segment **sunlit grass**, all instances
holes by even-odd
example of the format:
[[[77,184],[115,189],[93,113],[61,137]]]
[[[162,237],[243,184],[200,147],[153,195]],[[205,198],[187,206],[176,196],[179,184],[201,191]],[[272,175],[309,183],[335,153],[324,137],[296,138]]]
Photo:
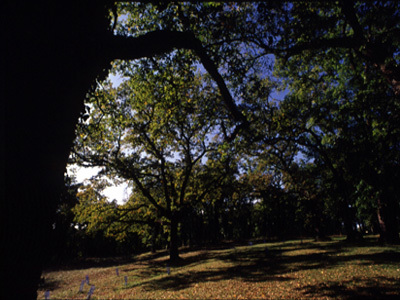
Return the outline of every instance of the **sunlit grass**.
[[[270,298],[274,299],[303,298],[344,299],[358,297],[384,298],[400,294],[400,246],[388,246],[382,247],[369,238],[364,244],[351,245],[344,243],[340,238],[327,242],[315,242],[310,239],[271,243],[265,243],[248,246],[227,247],[223,249],[194,251],[182,253],[182,262],[171,267],[171,275],[167,274],[168,257],[164,255],[154,258],[149,254],[136,257],[129,263],[104,266],[100,263],[94,264],[92,268],[51,271],[44,272],[45,284],[39,291],[39,299],[43,299],[45,290],[50,290],[51,299],[86,299],[91,285],[85,284],[83,292],[79,294],[79,286],[88,274],[92,285],[96,287],[91,299],[203,299],[207,298],[218,299],[245,299]],[[118,266],[119,276],[115,273]],[[125,286],[125,275],[128,280]]]

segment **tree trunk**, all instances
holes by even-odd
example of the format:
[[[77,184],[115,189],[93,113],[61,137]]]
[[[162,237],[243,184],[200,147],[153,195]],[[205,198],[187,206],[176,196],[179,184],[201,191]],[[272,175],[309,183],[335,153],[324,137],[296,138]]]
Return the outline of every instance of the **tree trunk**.
[[[160,224],[157,222],[155,222],[153,226],[153,231],[151,241],[151,251],[152,253],[156,253],[157,249],[157,238],[159,234],[160,230]]]
[[[40,279],[42,268],[45,263],[48,256],[46,252],[51,245],[51,240],[47,240],[50,235],[49,229],[50,228],[48,209],[45,208],[46,200],[54,200],[49,198],[44,194],[40,200],[38,193],[24,181],[15,180],[14,185],[7,179],[7,198],[2,200],[2,204],[1,211],[7,211],[7,215],[4,216],[2,222],[5,222],[5,227],[2,226],[1,266],[2,278],[2,286],[0,294],[1,299],[37,299],[37,287]],[[31,203],[24,201],[29,196]],[[3,209],[5,205],[6,210]]]
[[[355,227],[355,213],[354,208],[350,205],[351,201],[350,194],[349,189],[350,191],[349,184],[345,180],[336,173],[335,177],[338,184],[339,191],[341,195],[340,205],[341,215],[343,219],[344,227],[345,228],[346,240],[350,242],[356,241],[358,239],[362,238],[357,233]]]
[[[179,260],[180,259],[179,254],[179,247],[178,228],[178,221],[177,217],[173,215],[171,218],[170,231],[170,260],[171,262],[175,262]]]
[[[381,196],[378,199],[378,204],[377,215],[379,224],[380,234],[380,241],[384,243],[393,244],[400,244],[398,221],[397,220],[397,214],[398,208],[390,195],[386,192],[382,192]]]
[[[214,243],[216,243],[220,241],[220,234],[221,230],[220,221],[220,203],[224,200],[220,199],[220,201],[218,201],[212,206],[213,212],[212,221],[212,225],[211,230],[212,228],[211,236],[213,244]]]
[[[317,241],[323,241],[327,240],[327,236],[326,236],[324,227],[323,226],[323,221],[321,217],[321,212],[318,213],[318,211],[313,211],[313,215],[312,219],[313,223],[315,239]],[[318,205],[313,206],[316,208],[317,206]]]
[[[1,158],[0,175],[6,177],[0,179],[1,191],[1,205],[0,210],[4,216],[1,220],[1,267],[3,284],[0,294],[0,299],[37,299],[37,288],[43,265],[48,259],[47,253],[52,244],[50,233],[63,183],[63,177],[74,135],[75,126],[81,112],[84,108],[83,99],[96,78],[110,64],[96,43],[109,33],[108,11],[104,6],[105,1],[71,1],[67,5],[54,1],[43,1],[27,2],[22,5],[17,1],[6,1],[6,7],[2,7],[1,18],[13,30],[5,30],[7,43],[4,64],[7,77],[3,102],[6,108],[0,108]]]
[[[355,217],[354,210],[349,206],[348,201],[342,201],[341,206],[341,212],[343,220],[346,237],[347,241],[351,242],[355,241],[361,237],[357,234],[354,224],[355,220]]]
[[[1,18],[7,26],[4,38],[7,42],[2,66],[7,77],[2,99],[6,108],[0,107],[0,158],[5,161],[0,162],[1,205],[0,210],[6,217],[1,219],[1,257],[5,262],[0,267],[4,279],[0,299],[36,299],[36,288],[40,278],[41,266],[45,258],[44,253],[48,245],[47,233],[51,228],[52,219],[55,215],[55,207],[60,193],[58,183],[63,176],[74,135],[75,126],[84,106],[83,100],[90,87],[95,85],[95,80],[106,76],[110,60],[118,57],[117,49],[128,53],[126,58],[131,59],[172,51],[176,47],[195,49],[220,88],[225,101],[234,119],[246,124],[246,119],[236,106],[218,71],[197,40],[191,38],[190,42],[178,38],[187,33],[160,32],[139,38],[111,38],[113,34],[110,25],[108,6],[113,2],[103,0],[62,2],[46,0],[47,1],[6,1],[1,10]],[[171,226],[171,258],[178,258],[177,223]],[[167,46],[158,42],[157,37],[165,33],[164,38],[175,37]],[[125,47],[118,45],[121,39]],[[32,193],[32,189],[36,189],[37,193]]]

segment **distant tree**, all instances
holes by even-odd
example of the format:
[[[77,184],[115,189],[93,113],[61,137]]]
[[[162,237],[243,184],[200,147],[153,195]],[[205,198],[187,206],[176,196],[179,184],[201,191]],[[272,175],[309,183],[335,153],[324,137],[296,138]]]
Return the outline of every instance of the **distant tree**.
[[[395,182],[399,180],[399,133],[396,121],[399,109],[398,103],[400,92],[399,41],[400,8],[398,1],[373,2],[355,2],[351,1],[321,2],[310,3],[266,2],[235,6],[220,15],[229,29],[221,29],[217,45],[230,49],[234,45],[240,44],[243,49],[252,48],[246,54],[261,63],[273,54],[277,59],[274,65],[275,73],[279,80],[285,79],[289,93],[284,102],[275,106],[282,109],[281,117],[274,119],[274,107],[265,100],[265,117],[260,114],[259,105],[243,103],[250,121],[251,137],[257,141],[263,141],[267,147],[273,148],[283,143],[296,144],[330,174],[330,184],[334,189],[349,239],[355,238],[354,224],[355,218],[354,212],[356,188],[361,181],[366,182],[377,192],[377,209],[382,241],[399,242],[399,209],[398,186]],[[230,60],[230,68],[239,73],[234,63]],[[254,126],[261,117],[263,126]],[[268,64],[264,64],[266,74],[270,70]]]
[[[312,3],[265,2],[254,4],[253,15],[245,24],[247,28],[242,28],[241,38],[252,42],[262,49],[265,54],[273,54],[285,61],[298,60],[300,55],[312,53],[321,55],[329,52],[333,49],[337,49],[343,55],[350,54],[375,70],[391,89],[394,94],[399,95],[399,81],[400,69],[398,65],[399,27],[400,10],[398,1],[372,2],[345,1],[331,2],[320,1]],[[340,62],[340,57],[335,58]]]
[[[312,27],[297,32],[297,38],[303,37],[309,40],[325,41],[326,45],[316,43],[314,48],[309,42],[304,43],[284,59],[279,60],[277,66],[278,74],[287,80],[291,91],[282,106],[287,116],[296,120],[288,129],[298,137],[297,141],[321,168],[326,169],[331,175],[330,180],[336,191],[348,234],[354,232],[356,193],[360,182],[368,182],[379,195],[376,199],[382,241],[397,243],[399,239],[398,232],[399,200],[396,193],[397,185],[393,182],[400,177],[398,162],[398,149],[400,135],[395,119],[399,114],[398,97],[398,84],[395,79],[388,82],[390,76],[384,71],[395,66],[394,62],[397,58],[398,41],[393,36],[399,23],[398,4],[389,1],[386,5],[380,4],[372,6],[357,3],[353,8],[348,4],[341,3],[338,7],[322,5],[315,10],[306,7],[294,6],[295,18],[301,21],[305,18],[315,19],[316,24],[320,24],[321,28],[319,33]],[[348,38],[348,44],[339,45],[334,43]],[[329,20],[337,20],[336,26],[328,27]],[[373,17],[379,12],[386,16],[382,19]],[[344,12],[342,21],[339,12]],[[326,19],[326,25],[320,22]],[[363,38],[358,30],[362,30]],[[393,15],[389,9],[393,9]]]
[[[225,44],[241,41],[258,49],[252,52],[260,60],[272,54],[277,58],[274,66],[276,75],[288,89],[286,100],[276,106],[281,112],[275,115],[276,109],[265,100],[264,117],[259,113],[262,101],[251,110],[250,117],[254,140],[263,142],[270,150],[286,145],[296,147],[317,164],[327,176],[325,182],[337,196],[337,202],[350,240],[354,238],[355,207],[357,188],[361,182],[367,183],[374,189],[382,241],[399,242],[399,209],[398,186],[395,182],[399,180],[398,149],[400,136],[396,122],[399,112],[399,36],[400,10],[398,1],[370,2],[341,1],[337,2],[290,3],[266,2],[247,6],[248,23],[239,22],[242,30],[235,29],[220,35]],[[239,13],[232,13],[228,23],[235,28],[235,20],[242,20]],[[253,126],[261,119],[265,129],[263,134],[262,126]]]

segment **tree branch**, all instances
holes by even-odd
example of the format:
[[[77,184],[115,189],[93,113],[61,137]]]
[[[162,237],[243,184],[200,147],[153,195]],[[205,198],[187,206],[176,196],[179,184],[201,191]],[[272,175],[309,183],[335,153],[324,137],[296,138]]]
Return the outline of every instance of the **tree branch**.
[[[133,181],[144,197],[148,199],[153,206],[163,215],[165,216],[166,214],[166,209],[157,203],[156,199],[154,199],[150,192],[142,183],[139,178],[137,174],[137,170],[135,168],[131,169],[125,165],[125,163],[119,159],[116,159],[114,165],[112,166],[116,169],[126,178]]]
[[[362,44],[361,40],[354,37],[346,36],[348,37],[341,37],[329,39],[315,39],[311,41],[303,43],[300,43],[281,51],[286,54],[284,56],[286,59],[292,56],[300,53],[306,50],[314,50],[332,48],[343,48],[358,49]]]
[[[225,83],[216,66],[209,56],[199,40],[190,32],[184,32],[160,30],[161,31],[154,31],[138,37],[133,37],[115,36],[110,39],[108,47],[109,51],[108,55],[110,59],[118,59],[131,60],[146,57],[150,57],[166,53],[176,49],[189,49],[195,51],[204,67],[216,83],[221,93],[224,102],[228,110],[235,121],[241,123],[243,127],[248,128],[248,122],[246,118],[240,111],[236,105]]]
[[[340,0],[339,3],[342,11],[346,19],[352,28],[353,28],[355,36],[357,39],[364,40],[364,35],[363,30],[359,22],[356,14],[354,9],[354,5],[353,1],[345,0]]]

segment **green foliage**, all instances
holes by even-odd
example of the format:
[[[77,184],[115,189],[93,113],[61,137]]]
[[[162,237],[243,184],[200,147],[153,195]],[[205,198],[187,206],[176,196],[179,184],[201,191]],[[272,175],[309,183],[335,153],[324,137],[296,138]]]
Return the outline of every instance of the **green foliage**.
[[[96,189],[90,188],[81,196],[80,207],[76,209],[78,221],[88,223],[88,230],[104,230],[108,236],[117,235],[118,239],[123,240],[129,232],[134,232],[148,241],[157,222],[164,225],[164,233],[171,235],[171,226],[176,226],[182,220],[183,212],[200,205],[202,200],[218,183],[209,180],[211,169],[202,164],[216,151],[222,151],[219,159],[224,161],[226,148],[217,136],[213,138],[219,125],[215,115],[222,102],[207,78],[195,70],[189,51],[177,51],[169,55],[152,59],[146,59],[133,63],[119,63],[119,69],[127,79],[117,88],[112,87],[110,83],[105,83],[97,89],[90,99],[87,105],[88,110],[86,120],[82,119],[77,130],[77,137],[72,158],[79,165],[99,166],[103,168],[101,175],[106,175],[110,178],[130,181],[133,187],[133,194],[126,204],[117,207],[114,203],[107,204],[107,200],[94,194]]]
[[[319,168],[319,172],[327,176],[324,180],[325,189],[333,188],[334,194],[338,196],[338,203],[343,202],[342,215],[346,220],[346,206],[358,207],[360,215],[365,216],[366,211],[372,212],[361,207],[370,206],[370,197],[359,199],[363,192],[357,188],[367,185],[377,193],[382,195],[389,189],[393,178],[398,178],[398,152],[395,145],[399,145],[399,131],[393,116],[398,114],[398,97],[395,84],[387,85],[388,76],[383,71],[385,64],[391,64],[397,58],[398,40],[392,36],[398,25],[398,4],[391,2],[386,5],[381,4],[373,5],[356,3],[353,8],[350,4],[321,3],[305,5],[298,3],[293,4],[292,13],[292,21],[284,24],[286,36],[279,43],[288,50],[285,57],[278,59],[275,70],[278,76],[286,80],[291,92],[281,105],[284,115],[296,121],[287,124],[285,130],[290,135],[294,134],[297,143],[302,146],[303,151]],[[374,199],[384,201],[396,211],[399,201],[397,196],[391,196],[393,200],[383,200],[383,196]],[[398,232],[396,221],[387,219],[386,223],[394,222],[391,229]],[[390,43],[374,44],[383,40]],[[353,13],[358,16],[358,20],[353,19]],[[389,182],[385,173],[391,176]],[[390,14],[388,8],[394,9]],[[367,220],[371,221],[371,215]]]
[[[80,121],[73,159],[81,165],[103,166],[102,174],[116,181],[124,179],[132,182],[133,196],[125,205],[115,208],[103,204],[101,197],[91,204],[96,209],[85,215],[94,222],[96,213],[114,224],[103,228],[100,224],[92,227],[119,233],[120,239],[129,230],[138,234],[148,243],[156,235],[162,240],[158,225],[167,235],[172,233],[171,224],[178,220],[182,240],[195,240],[205,230],[214,227],[217,232],[211,239],[251,237],[255,235],[270,235],[313,234],[323,236],[325,232],[339,232],[343,222],[350,237],[354,232],[356,223],[376,228],[377,220],[390,223],[396,232],[399,206],[398,189],[399,136],[398,55],[399,7],[397,2],[378,3],[340,2],[293,3],[264,2],[250,3],[118,3],[120,19],[115,31],[128,37],[136,37],[156,30],[193,32],[215,65],[234,99],[233,106],[245,117],[240,122],[232,116],[233,108],[221,100],[223,92],[199,64],[200,60],[192,50],[177,49],[169,54],[133,61],[114,61],[112,70],[126,79],[118,88],[106,82],[92,95],[87,105],[87,115]],[[276,91],[284,91],[285,99],[274,99]],[[391,219],[385,209],[394,212]],[[381,216],[373,216],[376,209]],[[250,233],[255,225],[257,233]]]

